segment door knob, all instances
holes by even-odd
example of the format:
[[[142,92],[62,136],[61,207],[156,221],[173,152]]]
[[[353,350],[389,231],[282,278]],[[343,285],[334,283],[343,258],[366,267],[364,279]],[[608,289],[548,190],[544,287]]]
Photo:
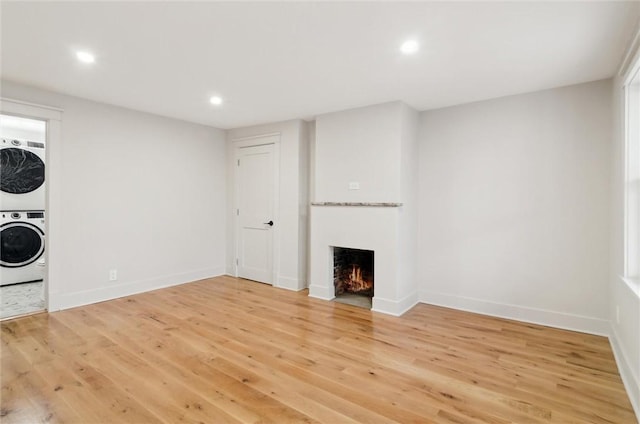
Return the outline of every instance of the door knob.
[[[271,226],[275,225],[274,224],[272,220],[271,220],[268,222],[263,223],[263,224]]]

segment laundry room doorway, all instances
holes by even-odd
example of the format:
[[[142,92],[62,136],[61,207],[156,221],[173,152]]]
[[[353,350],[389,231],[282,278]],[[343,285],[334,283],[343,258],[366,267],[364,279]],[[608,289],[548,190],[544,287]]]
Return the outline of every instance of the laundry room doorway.
[[[46,191],[45,177],[46,159],[46,121],[39,120],[4,114],[0,114],[0,238],[1,242],[0,259],[0,319],[45,311],[44,279],[45,275],[45,213]]]
[[[47,311],[50,305],[51,271],[50,261],[52,257],[49,253],[51,246],[49,227],[51,222],[49,215],[50,201],[49,190],[50,184],[49,149],[52,138],[59,142],[60,136],[61,110],[5,99],[1,99],[0,106],[0,315],[1,320]]]

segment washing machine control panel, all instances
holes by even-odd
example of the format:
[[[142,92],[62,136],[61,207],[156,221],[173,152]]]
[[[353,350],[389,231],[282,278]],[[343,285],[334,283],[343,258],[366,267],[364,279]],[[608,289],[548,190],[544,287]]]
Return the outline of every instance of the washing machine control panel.
[[[2,213],[2,218],[7,218],[7,214],[13,219],[19,219],[23,218],[23,214],[24,216],[25,214],[27,219],[44,219],[44,212],[26,212],[22,213],[18,212],[11,212],[10,214],[6,213]]]
[[[34,148],[44,149],[45,148],[45,144],[43,142],[25,141],[14,139],[8,140],[10,139],[2,139],[2,143],[5,144],[9,143],[10,144],[17,147],[24,146]]]

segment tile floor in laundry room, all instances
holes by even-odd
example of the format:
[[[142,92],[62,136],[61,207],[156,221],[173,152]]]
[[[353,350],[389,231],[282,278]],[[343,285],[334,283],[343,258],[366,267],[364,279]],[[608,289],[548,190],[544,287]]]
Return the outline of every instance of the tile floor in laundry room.
[[[45,307],[43,288],[43,281],[40,282],[26,283],[10,285],[0,287],[0,319],[43,311]]]

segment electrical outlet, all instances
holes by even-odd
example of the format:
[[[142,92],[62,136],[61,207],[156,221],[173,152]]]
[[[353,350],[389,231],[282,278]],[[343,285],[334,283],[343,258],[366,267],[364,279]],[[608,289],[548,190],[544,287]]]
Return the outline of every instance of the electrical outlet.
[[[349,182],[349,190],[358,190],[360,189],[360,185],[359,182]]]
[[[117,279],[117,269],[111,269],[109,272],[109,280],[112,281],[116,281]]]
[[[620,312],[619,307],[620,306],[616,305],[616,323],[619,324],[620,324]]]

